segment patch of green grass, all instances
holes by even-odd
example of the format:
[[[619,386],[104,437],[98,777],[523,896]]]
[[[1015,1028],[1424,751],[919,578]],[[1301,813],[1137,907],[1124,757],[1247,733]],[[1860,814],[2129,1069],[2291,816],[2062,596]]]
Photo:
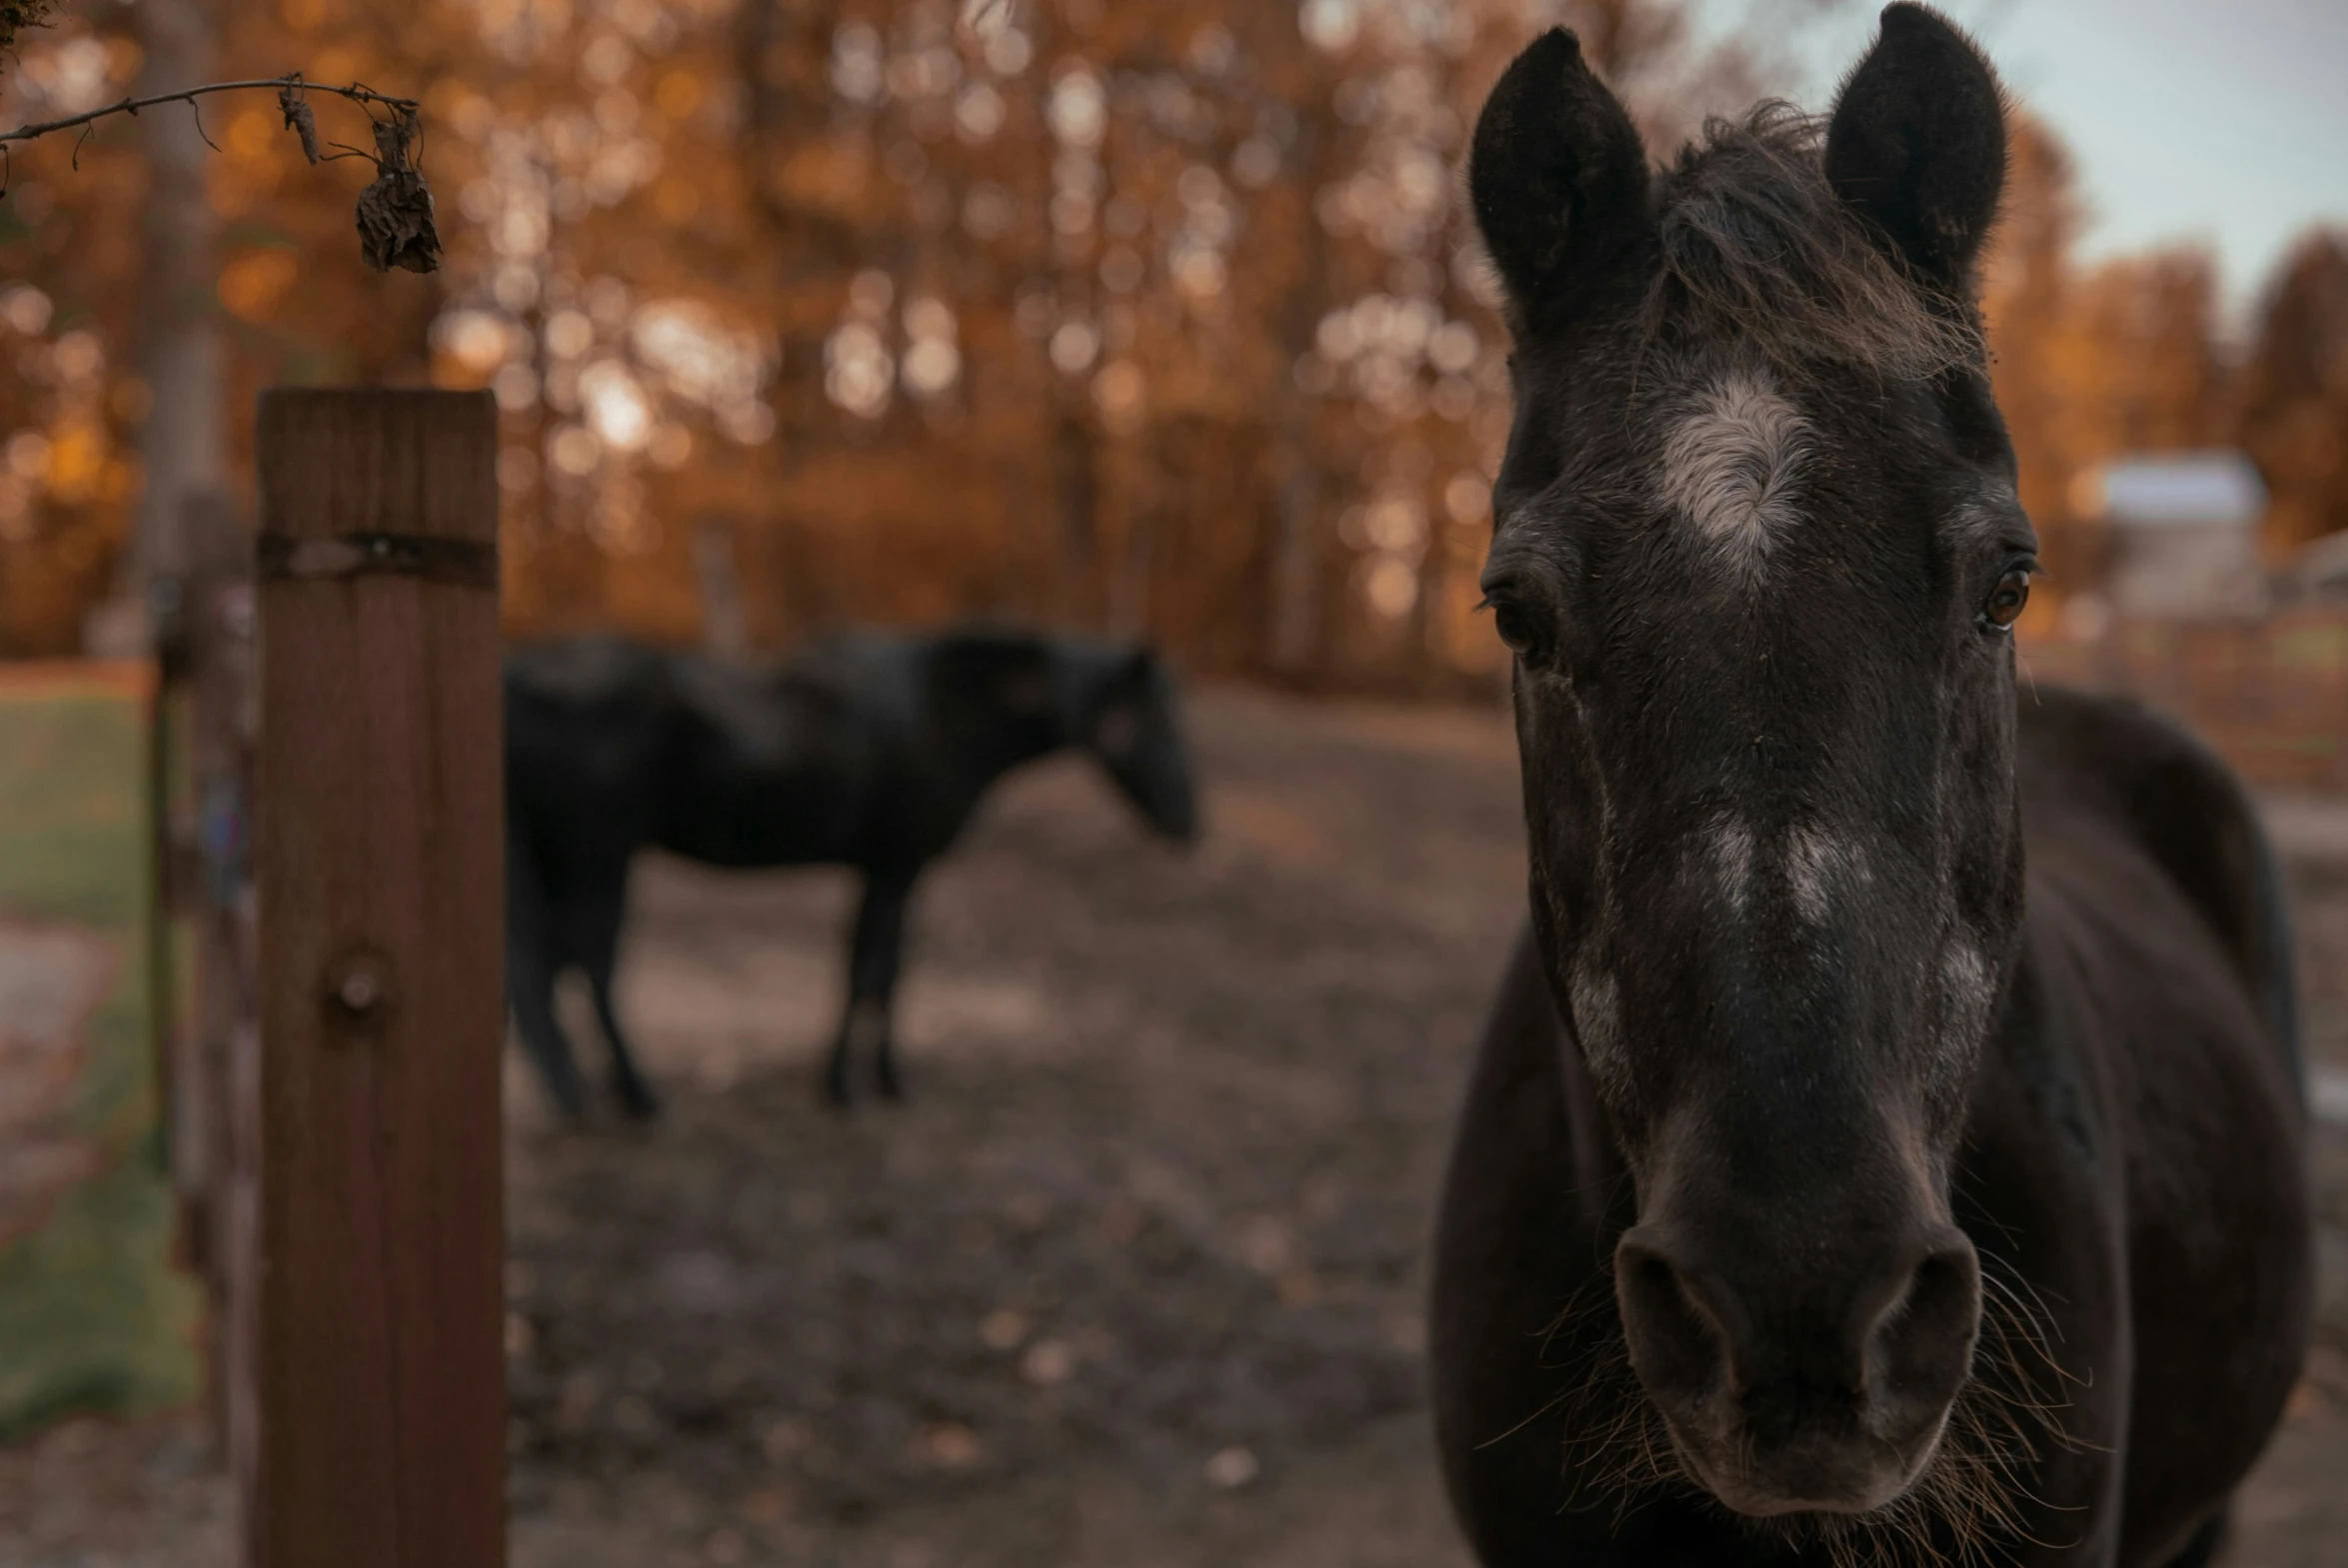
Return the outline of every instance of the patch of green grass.
[[[0,1252],[0,1442],[11,1441],[69,1413],[98,1412],[133,1416],[185,1405],[200,1395],[200,1293],[195,1282],[168,1266],[175,1213],[167,1182],[148,1159],[133,1156],[63,1195],[46,1227]]]
[[[144,718],[138,703],[123,695],[18,696],[0,691],[0,911],[22,918],[68,921],[122,934],[136,931],[148,902],[147,850],[142,816]]]
[[[86,1021],[82,1070],[68,1114],[72,1131],[96,1145],[108,1163],[98,1176],[63,1193],[46,1226],[0,1250],[0,1442],[75,1410],[135,1414],[189,1402],[199,1392],[198,1286],[169,1266],[175,1210],[160,1152],[144,931],[155,910],[144,798],[146,722],[141,702],[127,691],[0,688],[0,917],[88,928],[113,943],[121,959],[112,989]]]

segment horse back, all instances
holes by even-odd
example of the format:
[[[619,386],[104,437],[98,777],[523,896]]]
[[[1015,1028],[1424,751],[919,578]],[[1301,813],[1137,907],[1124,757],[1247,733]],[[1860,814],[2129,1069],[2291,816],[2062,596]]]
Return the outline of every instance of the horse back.
[[[679,659],[676,668],[676,694],[660,770],[660,846],[705,863],[744,868],[852,861],[871,808],[877,763],[884,742],[857,690],[791,665],[778,668],[739,668],[696,659]]]
[[[2114,833],[2155,865],[2213,936],[2262,1019],[2268,1044],[2284,1063],[2295,1095],[2302,1092],[2298,1008],[2287,894],[2279,863],[2252,801],[2235,775],[2192,736],[2133,701],[2046,687],[2022,704],[2019,717],[2019,777],[2025,825],[2033,852],[2044,852],[2055,833]]]
[[[970,663],[954,640],[863,630],[833,633],[810,644],[781,666],[745,670],[682,657],[674,661],[676,711],[664,769],[662,845],[709,863],[742,866],[851,862],[873,872],[910,873],[952,842],[995,769],[972,770],[988,739],[963,733],[971,721],[985,729],[991,714],[952,680]]]
[[[504,736],[509,836],[555,897],[563,898],[578,884],[603,885],[650,832],[656,803],[650,782],[662,747],[669,682],[662,656],[623,639],[592,637],[523,645],[509,652],[504,671]]]
[[[2050,998],[2038,1022],[2001,1042],[2007,1080],[2078,1083],[2097,1169],[2103,1244],[2116,1261],[2112,1322],[2074,1305],[2068,1337],[2089,1383],[2126,1384],[2121,1564],[2166,1562],[2212,1516],[2261,1451],[2297,1376],[2313,1309],[2292,948],[2279,867],[2246,789],[2216,758],[2180,730],[2130,702],[2050,691],[2022,707],[2017,772],[2029,859],[2030,964]],[[2007,1233],[2023,1234],[2062,1206],[2058,1194],[2042,1189],[1997,1216]],[[2043,1144],[2063,1142],[2063,1117],[2037,1122]],[[2084,1281],[2066,1290],[2076,1301],[2096,1288]]]

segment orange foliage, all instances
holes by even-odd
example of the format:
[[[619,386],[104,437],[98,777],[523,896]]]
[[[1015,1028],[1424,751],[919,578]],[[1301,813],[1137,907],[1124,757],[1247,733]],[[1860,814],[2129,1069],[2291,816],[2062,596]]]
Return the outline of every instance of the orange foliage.
[[[2263,324],[2245,370],[2241,395],[2241,442],[2261,467],[2273,498],[2269,543],[2286,549],[2348,527],[2348,235],[2311,235],[2286,259],[2265,308]]]
[[[1986,274],[1985,306],[1994,357],[1993,380],[2019,459],[2022,499],[2042,537],[2052,580],[2031,605],[2042,622],[2068,595],[2097,585],[2110,547],[2076,504],[2079,478],[2098,464],[2121,454],[2241,446],[2256,460],[2274,497],[2269,543],[2280,551],[2348,525],[2348,471],[2340,461],[2348,439],[2348,252],[2335,237],[2311,236],[2287,261],[2261,315],[2257,341],[2246,363],[2229,353],[2218,328],[2215,268],[2208,253],[2185,247],[2082,266],[2073,253],[2081,216],[2068,157],[2049,132],[2025,118],[2015,122],[2012,184]]]
[[[248,472],[252,398],[271,382],[382,381],[493,387],[503,410],[509,625],[519,633],[614,623],[672,641],[699,636],[711,541],[738,579],[752,641],[776,648],[842,620],[925,621],[970,614],[1153,633],[1193,667],[1422,690],[1487,681],[1500,652],[1475,607],[1490,475],[1507,422],[1501,339],[1454,187],[1470,113],[1525,26],[1519,0],[256,0],[217,8],[220,60],[253,77],[288,70],[422,94],[447,267],[431,278],[361,269],[349,215],[366,163],[306,165],[266,94],[212,108],[208,198],[223,227],[216,298],[231,347],[232,470]],[[2060,148],[2025,122],[1988,300],[1999,388],[2059,586],[2093,582],[2100,548],[2070,506],[2072,477],[2111,452],[2245,440],[2270,472],[2293,539],[2342,524],[2340,361],[2293,358],[2302,320],[2342,321],[2341,251],[2306,253],[2246,377],[2213,348],[2209,264],[2185,252],[2084,269],[2073,258],[2077,202]],[[71,174],[65,145],[27,151],[0,213],[0,271],[39,293],[0,292],[0,651],[66,647],[122,539],[142,389],[128,376],[142,165],[122,126],[101,130]],[[1661,147],[1703,102],[1748,101],[1766,73],[1749,47],[1693,54],[1675,0],[1579,0],[1571,17]],[[118,95],[138,64],[121,40],[65,30],[28,47],[12,110]],[[357,111],[320,100],[325,136],[358,141]]]

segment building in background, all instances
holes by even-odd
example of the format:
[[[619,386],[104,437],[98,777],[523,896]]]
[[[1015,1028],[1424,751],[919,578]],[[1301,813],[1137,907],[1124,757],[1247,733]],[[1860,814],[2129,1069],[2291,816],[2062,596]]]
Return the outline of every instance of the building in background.
[[[2254,618],[2265,613],[2272,600],[2259,542],[2269,497],[2256,467],[2243,452],[2229,450],[2152,456],[2127,454],[2089,471],[2082,480],[2079,512],[2104,528],[2113,552],[2107,595],[2119,616],[2194,619]]]
[[[0,659],[136,648],[148,565],[168,561],[170,497],[225,487],[247,510],[255,395],[281,382],[487,387],[500,403],[505,621],[517,636],[602,628],[776,653],[840,623],[929,624],[970,616],[1148,635],[1190,673],[1389,693],[1488,695],[1509,663],[1479,606],[1491,483],[1509,426],[1505,333],[1455,187],[1475,106],[1540,14],[1569,20],[1661,159],[1711,110],[1738,110],[1788,78],[1796,25],[1856,30],[1866,6],[1753,0],[1730,35],[1687,25],[1695,0],[629,0],[383,7],[144,0],[136,7],[72,7],[0,65],[15,122],[83,114],[213,57],[227,76],[283,69],[422,95],[446,266],[430,278],[357,265],[350,223],[366,160],[310,164],[269,91],[207,100],[205,134],[176,112],[16,149],[0,241]],[[1992,374],[2047,573],[2022,632],[2085,639],[2110,619],[2111,532],[2077,508],[2080,475],[2121,455],[2245,451],[2264,478],[2269,559],[2348,528],[2348,234],[2315,233],[2292,252],[2236,345],[2212,258],[2191,247],[2091,260],[2079,248],[2091,203],[2052,133],[2017,114],[2005,223],[1983,271]],[[320,134],[365,146],[360,110],[321,98]]]
[[[2279,598],[2288,603],[2348,605],[2348,533],[2336,533],[2323,536],[2295,552],[2276,574],[2275,587]]]

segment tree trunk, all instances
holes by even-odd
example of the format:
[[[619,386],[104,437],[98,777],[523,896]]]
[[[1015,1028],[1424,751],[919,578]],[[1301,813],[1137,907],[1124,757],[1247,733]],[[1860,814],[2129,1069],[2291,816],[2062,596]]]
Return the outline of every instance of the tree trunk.
[[[1063,625],[1090,626],[1095,623],[1098,600],[1100,481],[1098,444],[1090,423],[1072,401],[1064,409],[1055,432],[1056,484],[1060,529],[1058,613]]]
[[[1319,322],[1327,306],[1329,258],[1326,233],[1313,208],[1326,175],[1333,129],[1309,112],[1299,126],[1296,150],[1297,177],[1305,205],[1302,228],[1305,255],[1280,312],[1283,384],[1278,391],[1276,530],[1272,544],[1267,645],[1268,665],[1273,676],[1294,681],[1309,675],[1321,656],[1322,541],[1319,533],[1324,487],[1315,434],[1320,400],[1294,383],[1297,361],[1312,347]]]
[[[698,522],[692,543],[701,596],[704,648],[713,656],[726,662],[740,662],[749,652],[747,620],[737,561],[736,528],[729,517],[709,514]]]
[[[176,522],[190,497],[218,490],[225,483],[225,439],[222,416],[223,348],[214,297],[217,227],[206,196],[206,144],[193,112],[172,106],[139,116],[151,182],[144,217],[136,361],[153,397],[138,443],[146,484],[118,568],[114,595],[92,615],[87,637],[93,653],[120,656],[144,653],[149,641],[146,595],[151,578],[181,569],[175,554]],[[210,78],[216,33],[207,0],[143,0],[134,13],[145,63],[137,89],[141,95],[172,91]]]

